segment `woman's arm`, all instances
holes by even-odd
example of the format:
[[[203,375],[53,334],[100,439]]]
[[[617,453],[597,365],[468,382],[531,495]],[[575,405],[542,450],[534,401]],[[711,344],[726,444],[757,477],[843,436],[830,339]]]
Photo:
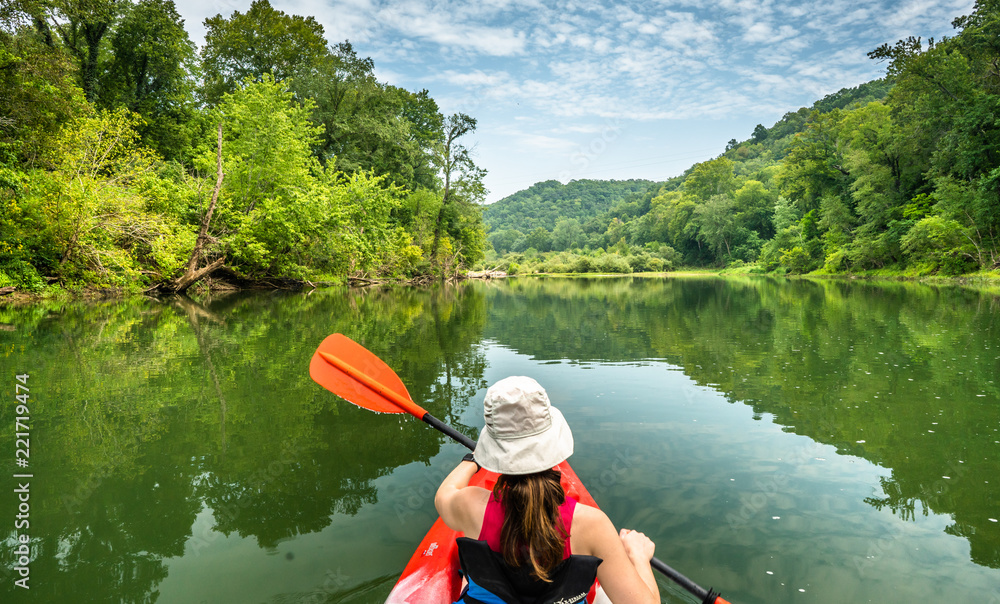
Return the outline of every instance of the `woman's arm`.
[[[658,589],[650,564],[656,546],[644,534],[634,531],[623,530],[619,533],[605,514],[599,509],[578,504],[573,518],[571,541],[573,553],[588,554],[602,558],[603,562],[598,568],[598,578],[606,593],[613,603],[658,604],[660,600]]]
[[[490,492],[481,488],[468,486],[471,479],[478,469],[477,465],[470,461],[462,461],[444,480],[437,490],[435,497],[435,506],[440,516],[448,526],[454,530],[458,530],[473,538],[477,538],[482,522],[482,513]]]

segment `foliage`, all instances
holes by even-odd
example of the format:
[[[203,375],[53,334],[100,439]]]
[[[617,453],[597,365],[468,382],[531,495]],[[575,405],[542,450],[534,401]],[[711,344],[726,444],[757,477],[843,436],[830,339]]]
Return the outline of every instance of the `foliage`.
[[[37,165],[41,157],[48,153],[61,125],[89,110],[82,91],[75,80],[73,64],[69,57],[59,49],[49,45],[31,28],[20,27],[13,31],[0,30],[0,143],[6,152],[14,152],[14,162],[5,159],[5,164],[10,167],[19,163],[27,168]]]
[[[940,216],[929,216],[916,223],[902,238],[901,242],[903,251],[915,265],[925,267],[931,271],[951,275],[964,273],[973,268],[975,264],[974,248],[964,228],[957,221],[946,219]]]
[[[136,127],[139,117],[123,109],[112,112],[100,112],[93,117],[80,118],[64,127],[47,162],[53,170],[33,172],[25,191],[23,227],[26,244],[40,264],[66,282],[83,282],[124,287],[139,284],[146,281],[141,272],[142,260],[153,257],[153,248],[160,238],[173,235],[176,225],[160,214],[150,211],[146,200],[139,192],[143,182],[155,177],[154,170],[159,160],[151,150],[141,145]]]
[[[195,48],[182,26],[183,22],[171,0],[143,0],[135,5],[128,5],[111,38],[112,59],[102,89],[100,105],[106,107],[123,106],[145,118],[138,128],[145,142],[167,159],[179,159],[191,143],[192,132],[189,123],[193,118],[194,75],[197,71]]]
[[[205,82],[203,92],[206,101],[214,105],[225,94],[235,91],[247,78],[257,81],[268,75],[279,82],[301,72],[306,72],[321,65],[329,59],[326,41],[323,35],[323,27],[314,18],[287,14],[273,8],[267,0],[254,0],[245,14],[235,10],[228,19],[219,14],[205,20],[205,44],[201,52],[202,66]]]
[[[541,182],[487,206],[484,213],[484,220],[493,232],[512,228],[523,233],[540,226],[552,231],[562,219],[576,219],[581,226],[611,209],[614,204],[637,192],[645,192],[653,183],[645,180],[609,181],[585,180],[573,180],[564,185],[554,180]]]

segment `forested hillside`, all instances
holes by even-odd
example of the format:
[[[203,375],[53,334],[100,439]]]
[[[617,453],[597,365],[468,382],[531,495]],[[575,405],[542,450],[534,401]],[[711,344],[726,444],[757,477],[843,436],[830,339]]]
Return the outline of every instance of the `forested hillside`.
[[[551,253],[525,247],[504,260],[523,270],[644,270],[654,265],[750,266],[757,271],[842,273],[868,271],[914,274],[959,274],[1000,268],[1000,119],[1000,44],[1000,0],[980,0],[971,14],[954,20],[956,35],[939,41],[910,38],[872,50],[870,57],[887,65],[887,78],[828,96],[809,108],[790,113],[770,129],[759,124],[748,141],[732,140],[721,157],[698,164],[641,199],[611,209],[601,225],[588,224],[573,246],[559,247],[566,240],[550,232]]]
[[[461,113],[445,117],[427,91],[407,91],[376,80],[372,59],[359,57],[348,42],[330,44],[315,18],[285,14],[258,0],[245,11],[205,19],[205,46],[195,49],[172,0],[10,1],[0,5],[0,288],[93,287],[183,289],[216,267],[248,279],[338,279],[350,275],[448,274],[481,258],[486,244],[480,209],[483,171],[470,158],[462,138],[476,129],[476,119]]]
[[[616,203],[637,193],[643,193],[655,183],[646,180],[604,181],[583,179],[571,181],[566,185],[554,180],[540,182],[485,207],[483,215],[484,221],[491,232],[490,240],[498,251],[517,249],[520,238],[530,235],[538,227],[550,233],[555,230],[560,220],[574,219],[577,224],[585,224],[603,215]]]

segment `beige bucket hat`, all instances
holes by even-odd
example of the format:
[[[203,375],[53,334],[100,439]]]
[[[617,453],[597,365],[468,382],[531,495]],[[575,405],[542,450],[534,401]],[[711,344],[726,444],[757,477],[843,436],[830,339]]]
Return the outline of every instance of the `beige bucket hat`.
[[[521,376],[511,376],[497,382],[487,390],[484,401],[485,428],[481,433],[474,454],[476,462],[482,467],[501,474],[516,475],[532,474],[553,468],[572,454],[574,445],[571,431],[561,412],[551,405],[545,390],[533,378]]]

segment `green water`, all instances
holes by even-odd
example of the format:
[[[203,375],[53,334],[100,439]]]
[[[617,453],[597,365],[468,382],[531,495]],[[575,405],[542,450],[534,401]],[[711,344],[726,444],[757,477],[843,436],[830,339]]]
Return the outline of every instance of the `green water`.
[[[437,288],[238,295],[180,301],[138,300],[0,309],[0,380],[7,397],[0,412],[0,602],[319,603],[381,602],[433,518],[432,490],[464,451],[409,416],[375,415],[339,400],[308,379],[308,361],[317,344],[329,333],[343,332],[384,358],[428,411],[473,437],[482,423],[480,403],[486,385],[509,374],[531,374],[544,385],[573,428],[578,449],[570,462],[616,525],[640,529],[656,540],[658,556],[703,586],[714,586],[733,603],[1000,602],[1000,301],[995,293],[952,287],[831,281],[695,278],[667,279],[525,279]],[[27,374],[30,465],[16,467],[16,376]],[[30,537],[29,591],[16,587],[15,538]],[[18,487],[29,481],[29,528],[17,530]],[[694,602],[666,580],[660,580],[663,602]]]

